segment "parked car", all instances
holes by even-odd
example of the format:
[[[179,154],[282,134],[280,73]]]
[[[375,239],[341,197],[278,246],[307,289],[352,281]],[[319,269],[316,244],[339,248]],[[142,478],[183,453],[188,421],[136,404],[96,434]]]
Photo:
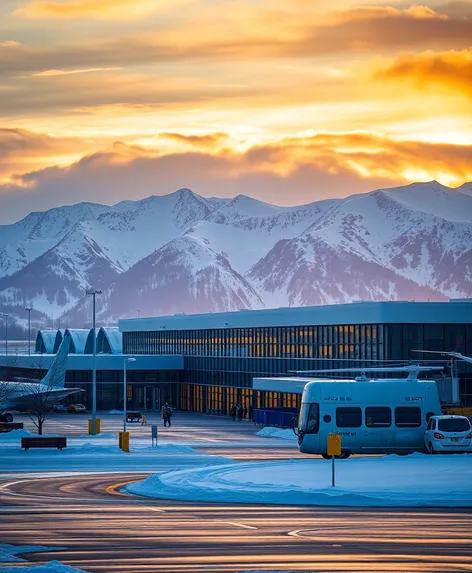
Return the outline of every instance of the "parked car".
[[[84,405],[82,404],[70,404],[67,409],[69,413],[86,413],[86,409]]]
[[[424,435],[424,442],[426,450],[429,454],[446,453],[455,453],[472,452],[472,431],[471,424],[468,418],[464,416],[454,415],[440,415],[431,417]]]
[[[68,408],[66,405],[62,404],[55,404],[52,408],[53,412],[62,413],[68,412]]]

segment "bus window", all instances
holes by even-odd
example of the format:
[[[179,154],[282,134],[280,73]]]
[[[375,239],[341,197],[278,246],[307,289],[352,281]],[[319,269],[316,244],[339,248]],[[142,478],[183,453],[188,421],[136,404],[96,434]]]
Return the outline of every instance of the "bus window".
[[[317,434],[319,431],[319,403],[302,403],[300,411],[299,420],[299,430],[307,434]]]
[[[395,407],[395,425],[398,427],[417,427],[421,426],[421,409],[418,407]]]
[[[357,407],[337,407],[336,410],[336,423],[337,427],[343,428],[350,427],[361,427],[362,423],[362,412],[361,408]]]
[[[390,407],[365,407],[365,425],[368,427],[390,427],[391,425],[392,415]]]

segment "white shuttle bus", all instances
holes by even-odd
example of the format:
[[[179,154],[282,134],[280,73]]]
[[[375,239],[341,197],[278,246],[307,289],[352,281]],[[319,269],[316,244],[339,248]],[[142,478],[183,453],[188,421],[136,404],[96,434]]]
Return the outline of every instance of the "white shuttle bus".
[[[430,416],[442,414],[436,381],[421,381],[411,376],[407,378],[367,380],[367,378],[355,379],[317,379],[306,384],[303,391],[297,431],[300,452],[311,454],[320,454],[327,459],[327,438],[329,433],[337,433],[341,435],[342,458],[347,458],[351,454],[383,454],[388,453],[407,454],[424,450],[424,435]]]

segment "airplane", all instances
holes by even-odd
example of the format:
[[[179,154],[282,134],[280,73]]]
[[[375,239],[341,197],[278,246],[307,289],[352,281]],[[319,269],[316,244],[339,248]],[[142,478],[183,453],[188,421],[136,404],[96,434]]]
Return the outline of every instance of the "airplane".
[[[52,406],[69,395],[84,391],[79,388],[65,388],[65,376],[67,368],[67,361],[71,339],[70,335],[66,334],[45,377],[39,381],[26,378],[17,378],[13,381],[0,381],[0,421],[13,422],[13,416],[7,409],[24,411],[30,409],[37,408],[39,403],[43,407]]]

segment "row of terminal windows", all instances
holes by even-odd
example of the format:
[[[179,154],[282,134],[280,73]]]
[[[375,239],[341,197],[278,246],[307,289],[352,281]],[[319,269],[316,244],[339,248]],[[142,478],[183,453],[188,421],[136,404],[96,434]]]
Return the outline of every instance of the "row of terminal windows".
[[[356,325],[288,327],[232,328],[200,330],[124,332],[124,352],[134,354],[140,353],[149,354],[181,354],[189,356],[279,357],[288,356],[296,358],[361,358],[370,359],[383,358],[384,325]]]
[[[365,426],[373,428],[388,427],[392,426],[392,409],[389,407],[366,407],[364,413]],[[419,407],[402,406],[394,408],[395,427],[420,427],[422,422],[421,411]],[[336,410],[336,425],[341,428],[362,427],[362,409],[359,407],[338,407]]]

